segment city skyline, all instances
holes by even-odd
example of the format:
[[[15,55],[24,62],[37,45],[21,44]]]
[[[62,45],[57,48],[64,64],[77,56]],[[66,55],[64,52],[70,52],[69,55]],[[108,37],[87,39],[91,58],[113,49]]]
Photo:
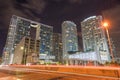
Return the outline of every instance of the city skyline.
[[[33,62],[32,57],[36,57],[31,54],[35,54],[37,59],[38,56],[37,56],[39,53],[39,60],[43,62],[60,61],[63,59],[62,63],[75,64],[81,64],[81,62],[85,62],[85,65],[88,61],[85,60],[90,60],[93,58],[95,58],[91,61],[95,62],[97,61],[101,63],[105,63],[107,61],[111,61],[109,51],[110,45],[106,44],[108,43],[106,38],[105,31],[106,31],[103,26],[105,26],[101,24],[103,23],[103,19],[102,16],[92,16],[87,18],[81,22],[82,30],[82,35],[84,51],[79,50],[78,47],[78,40],[76,24],[74,22],[68,21],[64,21],[62,24],[62,36],[61,34],[62,41],[63,42],[59,41],[60,37],[59,35],[58,42],[56,42],[57,38],[56,36],[56,41],[53,36],[53,27],[51,26],[40,23],[27,19],[17,16],[13,15],[10,22],[9,32],[8,32],[6,44],[4,48],[3,57],[2,57],[4,61],[5,64],[12,64],[10,63],[16,64],[14,63],[23,64],[27,64],[26,61],[29,62]],[[17,55],[21,56],[21,58],[19,62],[17,62],[17,60],[19,57]],[[55,54],[56,50],[61,50],[61,53],[58,52],[56,53]],[[60,55],[61,59],[58,60],[57,55]],[[24,38],[24,37],[28,37],[32,38],[29,40],[28,38]],[[62,43],[63,49],[60,49],[61,45]],[[23,53],[21,53],[19,55],[19,51]],[[90,56],[86,56],[90,54],[92,54]],[[36,39],[34,40],[36,41],[32,40],[31,39]],[[39,40],[38,43],[36,40]],[[53,50],[54,47],[54,52]],[[23,55],[23,59],[22,57]]]
[[[120,20],[116,17],[120,14],[116,15],[118,12],[119,14],[119,0],[111,0],[103,1],[105,0],[98,1],[92,0],[94,1],[82,0],[65,0],[67,1],[61,0],[54,0],[50,1],[46,0],[47,1],[40,0],[36,0],[33,4],[32,2],[34,1],[20,0],[16,0],[14,1],[8,1],[8,2],[0,1],[2,3],[1,6],[1,14],[4,16],[0,17],[3,19],[0,22],[1,23],[0,30],[0,44],[1,42],[0,49],[0,53],[2,53],[3,47],[5,43],[6,39],[7,31],[8,31],[9,23],[10,19],[13,14],[29,19],[50,25],[54,26],[54,32],[61,32],[61,25],[62,21],[67,20],[69,20],[75,22],[76,25],[77,23],[78,33],[81,33],[80,32],[80,24],[81,20],[85,19],[85,18],[93,15],[102,14],[100,13],[104,12],[104,16],[109,19],[114,18],[114,20],[112,20],[114,24],[114,28],[112,30],[112,35],[116,37],[115,38],[118,36],[119,32],[119,28],[116,26],[119,26],[119,24],[115,24],[116,22]],[[115,42],[119,43],[117,38]],[[40,6],[38,6],[38,4],[43,4]],[[108,13],[112,11],[110,10],[114,11],[112,13]],[[12,12],[8,12],[8,11],[12,10],[10,11]],[[39,9],[36,8],[40,7],[39,8]],[[9,3],[9,6],[8,4]],[[95,6],[92,6],[93,5]],[[7,8],[7,11],[6,10]],[[108,14],[110,15],[107,15]]]
[[[120,0],[0,0],[0,75],[0,79],[9,80],[14,80],[12,79],[21,80],[26,80],[30,79],[37,80],[87,80],[101,80],[99,79],[106,80],[120,80],[120,36],[119,38],[120,32]]]

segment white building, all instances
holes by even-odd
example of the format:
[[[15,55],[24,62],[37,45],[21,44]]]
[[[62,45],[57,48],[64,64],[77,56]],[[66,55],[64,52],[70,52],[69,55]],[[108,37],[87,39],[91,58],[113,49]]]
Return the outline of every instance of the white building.
[[[105,34],[105,30],[103,26],[102,25],[102,16],[92,16],[82,21],[81,24],[82,33],[83,45],[84,52],[88,52],[92,51],[96,52],[96,56],[99,62],[102,62],[111,61],[109,49],[107,41]],[[90,52],[89,55],[91,55]]]
[[[52,53],[52,41],[53,27],[51,26],[47,26],[49,25],[42,24],[38,22],[37,22],[27,19],[17,16],[13,15],[11,19],[10,26],[8,32],[6,43],[4,49],[3,56],[3,60],[5,55],[4,53],[6,53],[10,56],[6,56],[9,57],[5,59],[8,61],[4,61],[7,63],[5,64],[11,64],[13,60],[14,52],[15,49],[17,45],[22,39],[22,38],[26,36],[31,38],[33,39],[40,40],[40,54],[45,54],[50,56]]]
[[[63,50],[63,59],[65,62],[68,58],[68,56],[70,53],[74,53],[74,52],[78,51],[78,42],[77,31],[76,24],[72,23],[74,22],[68,21],[64,21],[62,24],[62,36]]]

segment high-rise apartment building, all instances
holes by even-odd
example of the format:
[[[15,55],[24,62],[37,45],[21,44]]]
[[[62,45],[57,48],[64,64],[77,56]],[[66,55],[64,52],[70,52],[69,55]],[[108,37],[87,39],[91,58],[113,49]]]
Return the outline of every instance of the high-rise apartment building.
[[[16,46],[24,36],[30,36],[30,21],[26,20],[16,16],[12,16],[9,29],[8,32],[6,43],[4,50],[4,53],[8,54],[7,58],[6,58],[8,62],[5,63],[12,63],[12,61],[14,50]]]
[[[46,25],[41,24],[40,29],[40,59],[45,62],[49,62],[53,60],[54,58],[55,60],[55,56],[53,56],[53,48],[52,44],[53,42],[52,41],[53,37],[52,39],[53,33],[53,27]]]
[[[52,42],[53,28],[51,26],[45,25],[42,24],[40,27],[40,53],[43,54],[52,54]]]
[[[14,52],[15,48],[17,45],[21,40],[24,36],[27,36],[37,40],[40,40],[40,50],[39,50],[41,54],[49,54],[49,56],[52,52],[52,39],[53,27],[46,25],[30,20],[20,17],[13,15],[11,19],[10,25],[7,37],[6,43],[4,49],[4,53],[6,53],[2,55],[5,56],[7,54],[6,60],[8,61],[5,63],[11,64],[12,62]]]
[[[83,46],[84,52],[95,51],[97,55],[98,60],[101,62],[109,61],[111,60],[110,57],[109,49],[105,33],[105,30],[103,26],[102,25],[102,16],[92,16],[88,18],[81,22],[82,36],[83,42]]]
[[[2,57],[0,57],[0,65],[2,62]]]
[[[77,31],[76,24],[72,23],[74,22],[68,21],[64,21],[62,24],[62,36],[63,50],[63,59],[66,61],[68,59],[68,55],[77,51],[78,51],[78,42]]]
[[[62,62],[62,35],[59,33],[53,33],[53,55],[55,55],[55,60],[53,61]]]
[[[39,40],[35,40],[29,37],[23,37],[23,39],[19,42],[21,43],[18,43],[15,49],[13,58],[13,62],[11,63],[16,64],[24,64],[31,63],[35,63],[39,62],[39,55],[40,51],[39,53],[40,45],[40,41]]]

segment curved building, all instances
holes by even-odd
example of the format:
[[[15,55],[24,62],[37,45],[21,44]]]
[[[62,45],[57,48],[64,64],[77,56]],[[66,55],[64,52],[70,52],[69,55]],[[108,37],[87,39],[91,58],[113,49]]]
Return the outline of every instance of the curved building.
[[[68,62],[68,55],[76,52],[77,50],[78,52],[78,42],[77,31],[76,24],[72,23],[74,22],[68,21],[64,21],[62,24],[62,36],[63,50],[63,60],[66,61],[67,60]]]
[[[83,46],[84,52],[86,52],[95,51],[97,56],[98,61],[103,63],[104,62],[112,60],[110,58],[110,56],[109,49],[106,36],[105,34],[105,30],[102,25],[102,20],[103,22],[102,16],[92,16],[86,19],[81,22],[81,28],[82,32]]]

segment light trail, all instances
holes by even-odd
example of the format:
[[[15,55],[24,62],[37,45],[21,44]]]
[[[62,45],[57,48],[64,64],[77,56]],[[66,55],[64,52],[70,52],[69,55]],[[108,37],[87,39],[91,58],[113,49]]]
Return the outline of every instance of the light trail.
[[[64,77],[70,75],[69,77],[76,77],[74,76],[78,77],[83,76],[81,77],[85,76],[83,77],[91,77],[98,78],[102,79],[100,78],[105,79],[111,79],[120,80],[120,78],[113,77],[105,76],[100,76],[87,74],[80,74],[68,72],[61,72],[57,71],[43,70],[34,69],[22,68],[16,68],[6,67],[2,67],[4,68],[0,68],[1,69],[10,70],[8,71],[22,72],[29,72],[34,73],[47,74],[52,74],[56,73],[57,74],[64,75]]]

